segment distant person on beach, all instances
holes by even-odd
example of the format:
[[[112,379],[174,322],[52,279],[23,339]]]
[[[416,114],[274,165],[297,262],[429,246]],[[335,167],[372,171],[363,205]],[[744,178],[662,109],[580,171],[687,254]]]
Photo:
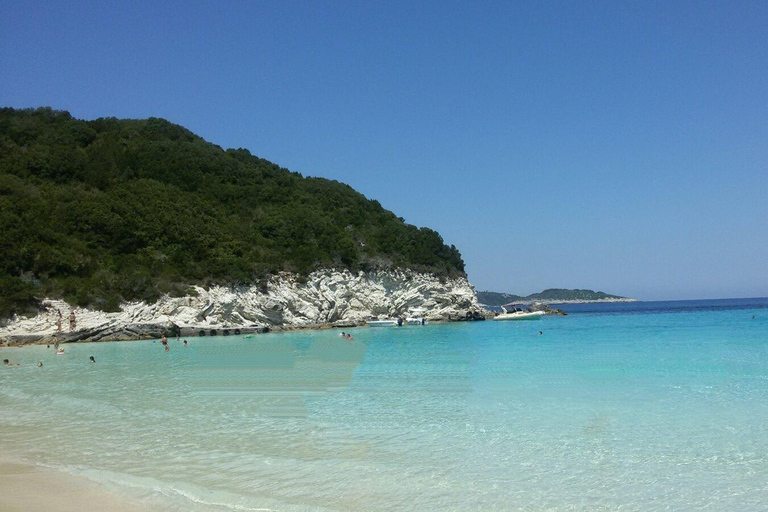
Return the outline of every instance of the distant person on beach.
[[[57,326],[57,332],[62,332],[62,319],[60,316],[57,320],[56,324]]]
[[[20,366],[20,364],[19,363],[11,362],[7,359],[4,359],[3,362],[5,366]]]
[[[70,331],[73,331],[76,327],[76,317],[74,311],[71,311],[70,316],[69,314]]]
[[[89,358],[90,362],[94,363],[96,362],[94,356],[90,356]]]

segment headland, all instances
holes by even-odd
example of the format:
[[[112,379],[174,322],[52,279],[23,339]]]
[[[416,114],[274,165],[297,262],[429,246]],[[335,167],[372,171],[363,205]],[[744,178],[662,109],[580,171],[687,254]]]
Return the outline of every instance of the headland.
[[[74,306],[62,300],[44,300],[42,311],[30,317],[16,315],[0,328],[0,344],[12,345],[34,343],[132,340],[176,336],[242,335],[274,330],[357,326],[379,316],[406,317],[410,311],[419,310],[428,321],[450,321],[480,310],[474,289],[466,278],[441,279],[429,274],[406,270],[396,270],[353,273],[347,270],[315,271],[304,279],[290,273],[282,273],[271,277],[266,286],[212,287],[192,287],[192,294],[182,297],[165,296],[153,303],[142,301],[123,304],[118,312],[108,312]],[[72,312],[75,320],[71,328],[69,318]]]

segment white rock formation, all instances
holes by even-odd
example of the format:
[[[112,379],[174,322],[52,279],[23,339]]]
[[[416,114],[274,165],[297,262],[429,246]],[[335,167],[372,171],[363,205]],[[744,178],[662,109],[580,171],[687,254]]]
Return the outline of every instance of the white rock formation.
[[[120,312],[108,313],[73,307],[62,301],[51,300],[43,301],[48,310],[32,318],[13,318],[0,331],[0,341],[32,342],[52,338],[57,332],[58,309],[63,314],[61,339],[69,341],[88,340],[125,339],[158,336],[160,332],[177,326],[187,331],[202,329],[229,329],[263,327],[307,327],[334,324],[357,324],[378,316],[405,317],[411,309],[421,308],[426,318],[433,321],[465,316],[468,311],[479,308],[475,291],[466,278],[441,280],[433,276],[406,270],[351,273],[347,271],[315,271],[304,282],[294,275],[285,273],[271,277],[265,294],[256,286],[195,288],[197,295],[178,298],[165,297],[151,305],[143,302],[124,304]],[[76,329],[69,333],[69,312],[74,310],[77,320]]]

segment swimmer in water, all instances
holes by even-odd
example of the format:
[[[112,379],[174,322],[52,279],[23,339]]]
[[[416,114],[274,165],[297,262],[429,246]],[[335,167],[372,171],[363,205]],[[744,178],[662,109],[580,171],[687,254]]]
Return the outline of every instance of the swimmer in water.
[[[543,331],[539,331],[538,334],[539,335],[543,335]]]
[[[183,344],[185,347],[188,346],[188,342],[185,338],[183,341]]]
[[[42,362],[38,362],[37,365],[37,367],[43,367],[43,363]]]
[[[90,356],[89,361],[90,359],[90,362],[94,363],[96,362],[94,356]]]
[[[57,354],[64,354],[65,352],[63,348],[59,348],[57,351]]]
[[[3,362],[6,366],[20,366],[20,364],[18,363],[13,363],[8,360],[9,359],[4,359]]]

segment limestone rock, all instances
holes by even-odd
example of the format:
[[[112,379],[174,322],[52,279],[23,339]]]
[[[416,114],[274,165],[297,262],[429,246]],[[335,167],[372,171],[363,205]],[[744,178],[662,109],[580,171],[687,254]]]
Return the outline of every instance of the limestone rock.
[[[271,277],[264,293],[259,286],[195,288],[197,295],[179,298],[165,297],[152,304],[141,302],[123,304],[120,312],[110,313],[73,307],[63,301],[45,300],[46,311],[32,318],[11,318],[0,330],[0,343],[23,343],[53,340],[54,334],[62,341],[92,341],[121,339],[157,338],[164,332],[196,332],[214,329],[256,329],[268,327],[289,328],[328,325],[348,326],[362,323],[377,316],[406,317],[411,309],[422,309],[430,322],[466,316],[467,311],[480,310],[475,291],[466,278],[444,279],[407,270],[395,270],[352,273],[346,270],[322,270],[310,274],[304,281],[292,274],[284,273]],[[75,311],[78,327],[70,333],[68,318],[70,311]],[[56,322],[60,311],[62,315],[62,333],[57,333]]]

